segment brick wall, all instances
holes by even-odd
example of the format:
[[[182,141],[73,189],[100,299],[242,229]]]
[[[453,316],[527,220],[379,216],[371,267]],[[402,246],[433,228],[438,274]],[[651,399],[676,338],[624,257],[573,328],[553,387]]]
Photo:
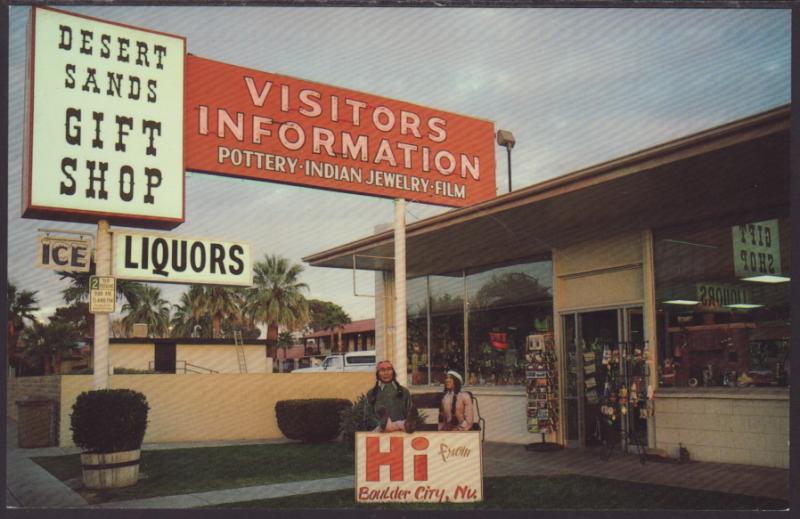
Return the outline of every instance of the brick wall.
[[[666,449],[671,456],[678,457],[679,443],[688,449],[692,460],[756,465],[783,468],[789,467],[789,394],[787,389],[755,388],[735,390],[715,389],[689,391],[673,390],[658,393],[655,402],[655,423],[656,447]]]
[[[61,375],[52,375],[50,376],[24,377],[18,377],[10,376],[7,380],[7,401],[6,416],[17,421],[17,408],[16,401],[26,396],[42,396],[60,403],[60,387]]]

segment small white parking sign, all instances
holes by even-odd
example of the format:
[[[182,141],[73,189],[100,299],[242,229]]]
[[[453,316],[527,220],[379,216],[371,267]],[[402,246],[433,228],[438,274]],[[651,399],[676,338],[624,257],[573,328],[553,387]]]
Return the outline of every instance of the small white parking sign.
[[[90,276],[90,313],[111,313],[115,312],[116,288],[115,278],[111,276]]]

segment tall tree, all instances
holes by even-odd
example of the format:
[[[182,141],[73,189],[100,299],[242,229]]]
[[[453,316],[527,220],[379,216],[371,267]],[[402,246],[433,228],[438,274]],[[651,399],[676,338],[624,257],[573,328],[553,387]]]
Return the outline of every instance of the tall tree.
[[[96,274],[96,262],[92,259],[89,272],[77,272],[57,271],[60,280],[69,279],[69,286],[61,291],[63,298],[66,303],[83,302],[88,301],[90,296],[89,283],[90,277]],[[116,285],[117,299],[124,299],[129,305],[135,305],[139,291],[144,285],[138,282],[126,280],[117,280]]]
[[[63,355],[70,353],[80,338],[78,331],[68,322],[53,320],[46,324],[36,322],[23,333],[22,339],[25,344],[24,355],[29,359],[37,359],[41,361],[46,376],[54,372],[57,374],[61,372],[61,364]]]
[[[290,263],[288,259],[275,255],[265,255],[264,260],[256,263],[254,267],[254,286],[250,291],[248,299],[248,311],[253,320],[267,325],[267,344],[274,347],[277,343],[279,327],[284,326],[290,329],[299,329],[308,322],[308,304],[302,292],[308,289],[306,284],[299,281],[299,277],[303,270],[302,265]]]
[[[143,285],[139,291],[135,304],[126,303],[122,308],[122,312],[127,314],[123,318],[123,323],[127,330],[131,330],[133,325],[137,323],[144,323],[148,325],[148,335],[152,337],[164,337],[169,333],[170,313],[170,307],[168,302],[162,298],[160,289],[149,285]]]
[[[221,330],[221,324],[224,319],[236,323],[241,322],[241,312],[235,292],[229,288],[218,286],[205,287],[205,305],[212,322],[212,334],[213,338],[218,338],[222,337]]]
[[[58,307],[50,318],[50,322],[57,321],[70,323],[76,330],[81,337],[93,337],[94,327],[94,316],[89,311],[89,304],[86,302],[75,302],[68,306]]]
[[[205,307],[205,291],[202,285],[198,285],[192,284],[188,290],[181,295],[179,303],[174,306],[174,314],[171,322],[172,326],[172,337],[207,337],[211,335],[211,321]]]
[[[235,303],[238,309],[238,321],[227,320],[222,322],[222,332],[225,337],[233,336],[233,332],[237,330],[242,332],[242,339],[258,339],[261,334],[261,330],[253,319],[252,312],[250,311],[248,298],[251,289],[244,287],[236,287],[231,289]]]
[[[277,346],[283,350],[283,360],[285,361],[287,358],[287,350],[293,346],[295,342],[295,340],[291,332],[285,331],[279,333],[277,341]],[[281,371],[283,370],[283,366],[281,366]]]
[[[18,341],[20,336],[27,326],[38,322],[35,314],[39,309],[37,295],[37,291],[19,290],[14,283],[9,282],[7,285],[7,301],[8,305],[7,324],[7,334],[6,367],[10,362],[16,371],[18,367],[19,353],[17,350]]]
[[[326,330],[330,330],[331,342],[331,347],[333,350],[335,332],[340,330],[342,326],[351,322],[350,316],[345,312],[343,308],[336,304],[331,302],[314,299],[308,301],[309,309],[309,321],[308,326],[316,332]],[[340,350],[341,348],[341,339],[340,341]]]

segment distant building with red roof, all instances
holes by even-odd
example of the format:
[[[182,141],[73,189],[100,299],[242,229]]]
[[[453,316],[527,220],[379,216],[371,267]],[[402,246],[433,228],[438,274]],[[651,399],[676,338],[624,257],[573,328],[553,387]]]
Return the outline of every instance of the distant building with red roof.
[[[375,318],[355,321],[332,329],[322,330],[305,335],[301,339],[305,347],[306,355],[325,354],[336,352],[358,351],[375,350]]]

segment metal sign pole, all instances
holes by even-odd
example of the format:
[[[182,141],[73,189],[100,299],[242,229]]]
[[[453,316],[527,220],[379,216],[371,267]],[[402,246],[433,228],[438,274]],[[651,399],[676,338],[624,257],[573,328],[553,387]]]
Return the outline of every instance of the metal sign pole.
[[[108,358],[109,336],[109,313],[95,313],[94,318],[94,340],[93,363],[93,390],[108,389]],[[108,220],[99,220],[97,224],[97,230],[95,242],[96,246],[96,276],[109,276],[111,272],[111,240]]]
[[[405,200],[398,198],[395,202],[394,235],[395,261],[395,343],[393,362],[397,376],[397,381],[402,385],[407,386],[406,304],[406,246],[405,223]]]

